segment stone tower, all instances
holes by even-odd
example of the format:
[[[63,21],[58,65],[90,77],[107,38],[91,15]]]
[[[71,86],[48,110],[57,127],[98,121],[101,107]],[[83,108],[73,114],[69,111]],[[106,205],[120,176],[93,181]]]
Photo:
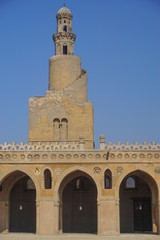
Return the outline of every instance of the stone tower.
[[[49,59],[49,91],[47,91],[45,96],[41,97],[29,98],[29,131],[28,140],[30,144],[40,143],[63,143],[74,144],[79,142],[80,137],[84,136],[85,144],[85,148],[92,149],[94,145],[93,132],[93,107],[91,102],[87,100],[87,74],[86,70],[81,69],[81,61],[80,57],[74,55],[74,44],[76,37],[76,35],[72,33],[72,20],[73,16],[68,8],[64,7],[58,11],[56,16],[57,20],[57,33],[52,36],[55,44],[55,55]]]
[[[57,33],[53,35],[53,39],[55,43],[55,53],[56,55],[60,55],[64,54],[73,55],[74,53],[74,44],[76,37],[76,35],[72,33],[72,19],[73,17],[69,9],[65,7],[62,7],[58,12],[56,16],[57,20]]]

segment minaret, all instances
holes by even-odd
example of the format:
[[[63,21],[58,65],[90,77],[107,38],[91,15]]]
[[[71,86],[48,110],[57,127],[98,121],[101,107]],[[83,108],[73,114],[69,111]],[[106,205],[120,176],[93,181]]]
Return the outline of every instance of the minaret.
[[[72,19],[73,17],[69,9],[65,7],[62,7],[58,12],[56,16],[57,20],[57,33],[53,35],[53,39],[55,44],[55,55],[73,55],[74,53],[74,44],[76,37],[76,35],[72,33]]]
[[[58,11],[56,16],[57,20],[57,33],[53,34],[53,38],[55,46],[55,56],[52,56],[49,60],[49,89],[44,97],[35,97],[29,99],[29,131],[28,140],[30,144],[43,144],[47,143],[54,144],[64,142],[68,144],[78,144],[83,135],[85,142],[85,148],[92,149],[94,145],[93,132],[93,106],[91,102],[87,100],[87,71],[81,68],[81,61],[80,57],[74,55],[74,46],[76,35],[72,33],[72,20],[73,16],[68,8],[64,7]]]
[[[78,56],[74,56],[74,44],[76,37],[76,35],[72,33],[72,19],[73,17],[69,9],[65,7],[62,7],[58,12],[56,16],[57,20],[57,33],[53,34],[53,38],[55,46],[55,56],[51,57],[49,63],[49,90],[52,91],[57,91],[62,90],[67,86],[73,81],[80,76],[81,72],[81,60]]]

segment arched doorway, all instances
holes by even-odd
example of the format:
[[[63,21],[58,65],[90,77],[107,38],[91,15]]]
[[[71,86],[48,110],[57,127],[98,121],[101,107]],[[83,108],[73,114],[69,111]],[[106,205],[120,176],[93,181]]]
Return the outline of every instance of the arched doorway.
[[[1,202],[0,209],[1,212],[3,217],[2,218],[0,222],[0,231],[3,232],[26,232],[35,233],[36,231],[36,192],[35,185],[31,178],[23,172],[19,171],[15,171],[6,177],[3,181],[1,185],[0,198]],[[3,214],[4,212],[5,214],[4,216]]]
[[[9,200],[10,204],[10,218],[9,231],[12,232],[28,232],[35,233],[36,229],[36,204],[35,206],[36,194],[35,187],[33,181],[27,176],[26,176],[16,182],[11,191]]]
[[[64,180],[63,182],[66,183],[63,188],[61,193],[62,207],[62,231],[65,233],[97,233],[97,189],[95,184],[92,178],[88,175],[80,171],[78,171],[71,175],[67,176]]]
[[[148,233],[157,231],[157,226],[158,219],[156,219],[157,189],[156,183],[154,181],[148,174],[141,171],[136,171],[127,175],[123,180],[120,186],[119,197],[120,195],[120,232],[124,233],[143,232]]]

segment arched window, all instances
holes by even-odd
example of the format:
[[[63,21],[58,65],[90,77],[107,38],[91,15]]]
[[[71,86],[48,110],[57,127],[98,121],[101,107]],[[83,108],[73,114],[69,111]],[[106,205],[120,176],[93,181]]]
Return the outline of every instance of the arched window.
[[[105,189],[112,189],[112,174],[110,170],[108,168],[105,172],[104,177],[104,185]]]
[[[63,53],[64,55],[67,54],[67,46],[65,44],[63,47]]]
[[[63,31],[66,32],[67,32],[67,26],[65,24],[63,27]]]
[[[136,187],[135,183],[135,179],[132,177],[128,177],[126,181],[126,188],[133,189]]]
[[[52,180],[51,171],[48,169],[47,168],[44,172],[44,188],[47,189],[51,189],[52,187]]]
[[[68,120],[65,118],[64,117],[61,121],[61,131],[60,135],[62,140],[67,140],[68,138]]]
[[[60,120],[57,118],[56,117],[53,121],[53,138],[56,142],[57,141],[60,139]]]

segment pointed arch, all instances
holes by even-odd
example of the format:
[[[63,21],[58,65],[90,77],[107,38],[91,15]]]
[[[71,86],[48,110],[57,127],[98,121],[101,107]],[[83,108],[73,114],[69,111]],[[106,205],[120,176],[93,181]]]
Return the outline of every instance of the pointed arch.
[[[142,167],[136,168],[134,168],[131,172],[130,170],[126,171],[120,175],[116,182],[115,188],[116,200],[119,200],[119,192],[120,186],[122,182],[125,177],[130,175],[131,174],[135,172],[139,172],[144,173],[144,175],[148,176],[151,180],[153,184],[155,184],[156,187],[158,192],[157,193],[159,197],[160,195],[160,191],[157,184],[158,181],[156,180],[155,175],[154,175],[152,170],[147,168],[147,167],[142,166],[144,167],[140,168]]]
[[[56,183],[54,190],[54,199],[55,201],[59,201],[59,192],[60,186],[64,178],[68,175],[77,171],[80,171],[85,173],[91,177],[95,183],[97,188],[97,201],[100,201],[101,197],[101,193],[102,191],[100,183],[96,177],[95,174],[94,174],[87,169],[87,168],[79,166],[75,166],[75,167],[70,168],[64,171],[59,178]]]
[[[58,179],[54,189],[54,194],[55,210],[57,217],[59,220],[58,222],[55,222],[55,231],[57,232],[62,231],[62,196],[64,188],[66,187],[69,182],[70,182],[75,178],[79,176],[85,176],[89,179],[95,184],[97,191],[97,200],[96,198],[97,206],[97,232],[99,231],[100,227],[100,209],[101,205],[98,203],[100,203],[101,195],[101,187],[100,183],[97,178],[94,174],[84,167],[77,166],[68,169],[65,171],[63,173]]]
[[[0,175],[0,183],[1,183],[11,174],[17,171],[23,172],[24,173],[30,177],[34,183],[35,184],[36,192],[36,201],[38,201],[39,200],[40,188],[38,181],[38,180],[34,174],[30,171],[24,167],[20,166],[15,166],[17,167],[13,167],[2,173],[4,174]]]
[[[147,231],[158,232],[159,226],[159,220],[157,216],[157,211],[159,211],[158,202],[158,186],[153,176],[152,176],[147,172],[141,169],[137,169],[128,173],[120,177],[119,193],[120,205],[120,231],[122,232]]]
[[[0,220],[0,231],[3,232],[6,228],[9,231],[23,232],[26,231],[30,232],[34,232],[38,231],[39,224],[38,226],[39,219],[37,214],[36,216],[37,208],[36,203],[39,198],[40,189],[38,181],[34,174],[24,167],[20,166],[18,167],[14,167],[9,169],[3,173],[0,177],[0,182],[4,186],[1,195],[1,204],[0,208],[1,213],[5,212],[5,218],[3,213]],[[32,215],[28,215],[28,211],[30,211]],[[18,212],[23,210],[20,215]],[[28,185],[29,179],[30,181]],[[28,224],[29,221],[29,226]]]

